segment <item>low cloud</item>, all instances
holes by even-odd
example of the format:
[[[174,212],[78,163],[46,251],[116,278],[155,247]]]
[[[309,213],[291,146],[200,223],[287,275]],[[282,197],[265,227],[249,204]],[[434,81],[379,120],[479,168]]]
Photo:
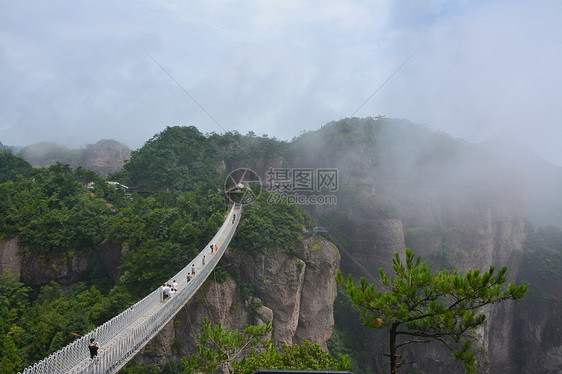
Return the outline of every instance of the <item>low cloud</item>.
[[[34,1],[22,3],[3,0],[0,19],[0,139],[4,144],[25,145],[43,140],[78,146],[111,137],[135,148],[168,125],[196,125],[202,132],[251,131],[286,139],[357,112],[356,116],[386,116],[411,120],[477,143],[507,129],[517,134],[533,151],[553,162],[562,164],[559,141],[562,137],[561,108],[556,102],[557,90],[561,85],[562,31],[557,18],[562,12],[562,3],[555,1],[460,1],[398,2],[385,0],[369,3],[359,1],[343,2],[166,2],[147,1],[133,5],[103,1],[96,4]],[[381,88],[383,84],[412,53],[414,57]],[[360,109],[361,104],[376,91],[375,96]]]

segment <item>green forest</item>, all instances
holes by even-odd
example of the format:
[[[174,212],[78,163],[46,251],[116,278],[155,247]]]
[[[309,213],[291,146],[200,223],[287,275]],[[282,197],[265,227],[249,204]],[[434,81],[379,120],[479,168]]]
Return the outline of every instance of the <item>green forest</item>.
[[[6,150],[0,153],[0,240],[18,236],[25,250],[40,254],[43,258],[54,253],[61,258],[69,258],[80,252],[94,253],[105,245],[127,246],[129,250],[119,264],[124,273],[115,284],[102,263],[92,268],[88,278],[64,288],[55,282],[40,286],[16,279],[8,272],[3,273],[0,283],[0,373],[13,373],[43,358],[108,320],[146,295],[187,264],[216,232],[224,219],[227,207],[226,197],[218,192],[226,177],[215,165],[219,158],[233,158],[248,154],[267,155],[277,154],[284,144],[268,138],[245,137],[235,134],[205,136],[193,127],[173,127],[165,130],[148,141],[145,146],[137,151],[123,170],[110,178],[143,189],[140,193],[126,194],[90,171],[58,163],[48,168],[34,169],[25,161]],[[311,226],[311,220],[298,206],[266,205],[263,197],[247,212],[238,232],[239,242],[253,244],[237,250],[255,251],[268,246],[277,246],[290,252],[301,237],[303,227]],[[266,235],[255,236],[258,225]]]
[[[82,253],[95,255],[105,246],[128,247],[119,265],[124,274],[115,283],[102,261],[92,267],[87,277],[70,285],[61,285],[54,281],[43,285],[34,284],[25,278],[19,281],[7,271],[0,276],[0,373],[14,373],[32,364],[102,324],[146,295],[182,268],[197,254],[222,224],[227,210],[227,200],[221,192],[227,173],[221,163],[241,165],[256,159],[270,159],[281,156],[290,161],[317,150],[322,142],[329,142],[332,150],[341,150],[350,144],[364,144],[383,134],[381,126],[369,126],[373,119],[345,127],[341,122],[328,124],[317,134],[305,134],[289,143],[271,138],[233,132],[222,134],[203,134],[194,127],[169,127],[146,142],[144,146],[132,152],[132,157],[122,170],[107,179],[135,187],[136,192],[126,193],[110,184],[93,172],[59,163],[46,168],[34,169],[30,164],[6,150],[0,152],[0,240],[5,241],[18,236],[25,251],[34,253],[44,260],[53,255],[63,259]],[[267,194],[264,190],[257,202],[247,207],[232,248],[252,254],[269,247],[276,247],[293,254],[304,229],[316,226],[314,221],[299,205],[267,204]],[[518,282],[530,282],[529,299],[559,307],[559,301],[552,299],[548,284],[562,275],[562,230],[552,227],[531,229],[525,253],[520,254],[527,266],[519,273]],[[328,344],[333,355],[349,354],[357,372],[361,372],[362,354],[369,354],[365,348],[369,338],[350,300],[341,289],[335,307],[336,328]],[[403,136],[413,141],[427,135],[423,131],[405,136],[413,128],[406,123],[398,122],[397,131],[368,156],[376,164],[389,160],[415,158],[395,140]],[[466,144],[456,148],[456,143],[441,133],[432,139],[434,146],[422,154],[427,158],[453,157],[466,149]],[[222,278],[229,275],[223,270],[217,270]]]

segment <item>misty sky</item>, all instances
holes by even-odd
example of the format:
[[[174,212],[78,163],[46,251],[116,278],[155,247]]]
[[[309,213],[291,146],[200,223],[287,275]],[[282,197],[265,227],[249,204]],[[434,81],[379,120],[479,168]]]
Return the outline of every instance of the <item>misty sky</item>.
[[[541,157],[562,166],[562,22],[562,0],[500,1],[377,0],[363,1],[178,1],[26,1],[0,0],[0,142],[9,145],[26,145],[41,141],[52,141],[76,147],[107,138],[117,139],[134,149],[169,125],[196,125],[202,132],[249,131],[289,140],[303,131],[316,130],[327,122],[354,115],[360,117],[381,115],[406,119],[477,143],[501,132],[516,136]]]

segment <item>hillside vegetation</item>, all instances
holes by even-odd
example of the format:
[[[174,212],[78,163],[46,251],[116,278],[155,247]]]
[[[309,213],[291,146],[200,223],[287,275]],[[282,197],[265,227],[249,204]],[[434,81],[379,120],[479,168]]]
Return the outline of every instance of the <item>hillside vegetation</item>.
[[[154,137],[142,148],[135,152],[126,167],[112,178],[144,188],[144,193],[127,195],[120,189],[108,184],[94,172],[58,163],[47,168],[34,169],[25,161],[9,152],[0,152],[0,239],[19,237],[26,251],[37,253],[44,258],[54,254],[63,258],[100,251],[103,245],[117,245],[129,248],[120,263],[122,275],[116,284],[112,281],[104,264],[100,263],[92,268],[88,279],[63,288],[55,282],[40,286],[4,272],[0,284],[0,373],[10,373],[23,368],[55,351],[109,319],[147,294],[188,263],[202,248],[222,224],[226,210],[225,197],[218,192],[226,175],[218,168],[217,161],[220,157],[234,157],[238,152],[269,153],[268,144],[278,144],[274,140],[251,137],[247,139],[238,134],[204,136],[192,127],[175,127],[167,129]],[[309,219],[297,206],[269,207],[267,215],[261,215],[257,209],[248,211],[239,236],[242,242],[251,242],[257,245],[276,245],[290,251],[294,242],[300,238]],[[258,225],[269,233],[256,242],[254,227]],[[241,143],[257,145],[259,149],[240,151]],[[252,251],[256,248],[239,248]]]
[[[484,205],[492,199],[509,200],[523,189],[516,168],[507,168],[498,160],[492,160],[476,146],[406,121],[378,118],[346,119],[329,123],[317,131],[303,134],[291,142],[233,132],[222,134],[203,134],[194,127],[169,127],[146,142],[144,146],[134,151],[123,169],[107,178],[135,188],[138,192],[126,195],[93,172],[61,163],[45,168],[33,169],[30,164],[8,152],[0,152],[0,239],[19,238],[25,252],[33,253],[44,259],[55,254],[64,259],[81,254],[99,254],[104,246],[113,245],[124,249],[120,264],[120,279],[112,279],[105,264],[100,260],[80,282],[62,285],[55,282],[41,285],[4,273],[0,282],[0,373],[12,373],[42,358],[112,317],[154,289],[186,264],[216,232],[226,213],[226,198],[220,193],[229,171],[238,167],[249,167],[263,173],[273,160],[284,167],[339,168],[338,207],[307,207],[321,223],[337,228],[330,234],[354,250],[347,240],[357,238],[367,245],[373,237],[360,238],[335,214],[343,212],[352,218],[401,219],[407,232],[429,240],[450,229],[425,227],[421,224],[423,209],[436,201],[450,202],[468,191]],[[299,206],[267,203],[268,193],[264,191],[257,202],[247,207],[232,248],[253,254],[267,247],[274,247],[292,253],[306,230],[314,226],[313,220]],[[530,282],[529,298],[541,305],[559,306],[548,275],[561,274],[560,261],[561,252],[559,227],[530,229],[521,263],[520,280]],[[343,326],[353,313],[348,301],[341,297],[337,300],[336,333],[329,345],[335,353],[352,353],[354,363],[368,362],[373,353],[365,347],[372,335],[358,332],[358,324]],[[431,263],[432,267],[454,266],[445,241],[442,256]],[[386,259],[378,259],[378,263],[363,264],[377,269]],[[510,189],[494,189],[497,185],[514,187]],[[455,209],[445,212],[454,218]],[[450,224],[444,215],[442,224]],[[372,231],[363,235],[379,235]],[[478,182],[467,186],[467,181]]]

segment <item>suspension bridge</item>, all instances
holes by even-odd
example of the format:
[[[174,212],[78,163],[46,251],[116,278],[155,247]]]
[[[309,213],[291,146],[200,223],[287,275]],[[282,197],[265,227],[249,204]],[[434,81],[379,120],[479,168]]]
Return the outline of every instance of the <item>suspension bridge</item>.
[[[116,373],[146,345],[186,304],[197,291],[212,272],[227,248],[237,228],[242,212],[242,205],[234,204],[230,210],[224,222],[216,234],[199,254],[177,274],[170,278],[169,283],[174,280],[178,281],[177,294],[164,302],[162,298],[162,288],[158,288],[141,300],[118,315],[84,336],[24,370],[18,374],[43,374],[47,373],[66,374],[89,373],[97,374]],[[95,338],[100,344],[97,357],[91,360],[88,345],[91,338]],[[219,247],[212,255],[209,246],[213,243]],[[191,280],[187,282],[187,275],[192,273],[193,265],[196,273]]]

